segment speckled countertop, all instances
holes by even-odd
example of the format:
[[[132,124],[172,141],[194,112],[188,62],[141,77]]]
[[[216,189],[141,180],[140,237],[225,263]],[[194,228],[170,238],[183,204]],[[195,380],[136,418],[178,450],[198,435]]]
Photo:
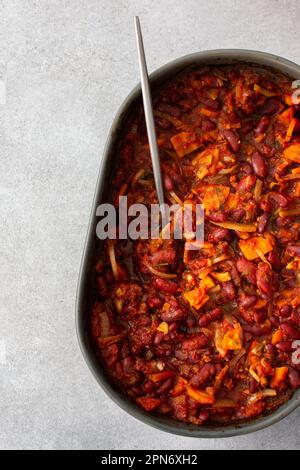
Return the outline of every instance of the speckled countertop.
[[[0,303],[0,449],[79,449],[300,449],[299,426],[300,410],[270,429],[243,437],[221,440],[202,440],[177,437],[163,433],[139,423],[113,404],[98,387],[84,363],[77,344],[74,326],[74,308],[77,279],[90,210],[102,151],[109,127],[117,108],[139,79],[132,16],[140,14],[150,70],[184,54],[200,50],[219,48],[247,48],[269,51],[300,63],[299,0],[174,0],[152,1],[146,0],[1,0],[0,5],[0,209],[1,226],[0,249],[1,256],[0,269],[1,284]]]

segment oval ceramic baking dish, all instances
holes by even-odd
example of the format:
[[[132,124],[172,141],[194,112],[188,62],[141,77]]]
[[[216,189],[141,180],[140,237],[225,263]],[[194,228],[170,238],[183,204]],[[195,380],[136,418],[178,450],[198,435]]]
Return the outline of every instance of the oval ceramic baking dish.
[[[96,244],[100,243],[96,236],[96,207],[103,202],[108,202],[111,178],[116,160],[116,148],[127,120],[137,105],[141,103],[141,93],[140,86],[137,86],[128,96],[121,106],[114,120],[110,130],[101,164],[91,215],[84,251],[80,273],[78,286],[76,308],[76,325],[78,338],[81,350],[88,366],[99,384],[113,401],[130,414],[141,421],[161,430],[179,435],[203,438],[227,437],[240,435],[260,430],[269,426],[279,421],[295,410],[300,403],[300,389],[296,392],[290,400],[271,414],[254,420],[233,425],[209,428],[184,423],[147,413],[130,401],[111,383],[101,365],[93,347],[89,332],[89,316],[94,296],[92,273]],[[285,59],[267,53],[247,50],[214,50],[196,53],[182,57],[160,68],[151,75],[150,79],[153,90],[178,73],[188,67],[211,64],[229,64],[243,62],[271,67],[288,75],[293,79],[300,79],[300,66]]]

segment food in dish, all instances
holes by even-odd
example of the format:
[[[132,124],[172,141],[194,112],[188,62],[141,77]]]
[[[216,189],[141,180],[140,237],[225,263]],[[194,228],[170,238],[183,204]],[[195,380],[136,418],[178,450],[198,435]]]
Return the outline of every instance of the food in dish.
[[[196,425],[225,424],[253,418],[273,410],[289,399],[300,384],[300,376],[294,349],[300,339],[300,288],[299,283],[300,249],[299,237],[300,223],[300,110],[292,101],[292,82],[290,78],[262,67],[241,64],[226,66],[212,66],[186,71],[164,85],[155,98],[154,106],[166,196],[170,204],[203,203],[205,212],[205,243],[199,251],[185,250],[185,241],[156,239],[142,240],[110,240],[100,245],[95,267],[95,280],[97,295],[91,314],[91,331],[97,351],[105,369],[117,386],[143,409]],[[120,142],[119,163],[114,176],[112,198],[117,207],[119,195],[127,196],[129,205],[135,203],[152,204],[157,202],[142,108],[138,109]]]

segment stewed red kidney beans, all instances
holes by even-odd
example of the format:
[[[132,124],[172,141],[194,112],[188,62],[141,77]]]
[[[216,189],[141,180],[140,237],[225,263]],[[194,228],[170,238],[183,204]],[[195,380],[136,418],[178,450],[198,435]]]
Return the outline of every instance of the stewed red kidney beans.
[[[108,241],[100,253],[95,270],[98,297],[93,307],[91,320],[92,334],[107,372],[124,393],[144,409],[198,425],[214,423],[224,424],[254,417],[274,409],[287,400],[300,385],[300,367],[292,361],[294,342],[300,338],[300,242],[300,133],[299,110],[292,102],[292,81],[287,77],[266,69],[248,65],[212,66],[186,72],[164,86],[154,101],[155,115],[165,188],[166,199],[171,203],[203,203],[205,210],[205,243],[199,251],[187,251],[184,241],[168,240]],[[114,177],[114,202],[120,194],[128,196],[128,203],[157,203],[143,113],[139,108],[120,145],[120,162]]]

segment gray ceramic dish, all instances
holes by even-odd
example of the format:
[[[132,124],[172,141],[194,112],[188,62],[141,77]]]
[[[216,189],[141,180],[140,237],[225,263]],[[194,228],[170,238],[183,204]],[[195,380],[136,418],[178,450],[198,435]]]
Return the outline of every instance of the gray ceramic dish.
[[[300,390],[296,392],[290,400],[271,414],[255,420],[229,426],[208,428],[195,426],[147,413],[138,407],[121,393],[117,389],[109,380],[102,367],[96,355],[91,342],[88,325],[89,313],[94,294],[93,289],[93,279],[92,275],[96,244],[100,242],[96,237],[96,226],[97,220],[95,214],[97,205],[109,199],[110,181],[113,168],[116,163],[115,150],[126,121],[136,107],[136,105],[141,103],[141,93],[140,86],[137,86],[128,96],[119,109],[114,120],[109,133],[99,174],[82,262],[78,286],[76,308],[76,325],[78,338],[81,350],[88,366],[99,384],[111,399],[131,415],[143,422],[160,430],[184,436],[207,438],[225,437],[236,436],[260,430],[274,424],[284,418],[297,408],[300,403]],[[152,90],[187,67],[195,65],[218,64],[245,62],[258,64],[271,67],[288,75],[293,79],[300,79],[300,66],[277,56],[266,53],[246,50],[215,50],[196,53],[182,57],[160,68],[150,75]]]

